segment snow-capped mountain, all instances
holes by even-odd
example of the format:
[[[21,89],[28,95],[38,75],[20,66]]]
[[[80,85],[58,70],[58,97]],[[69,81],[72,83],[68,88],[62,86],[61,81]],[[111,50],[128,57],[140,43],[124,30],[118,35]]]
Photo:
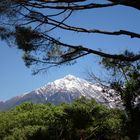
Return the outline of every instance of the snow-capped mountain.
[[[112,108],[117,107],[117,102],[121,100],[120,99],[118,95],[112,90],[108,91],[110,92],[105,92],[102,87],[96,84],[93,84],[87,81],[76,77],[71,75],[67,75],[67,76],[61,79],[56,80],[53,82],[51,82],[35,90],[25,94],[21,96],[17,96],[11,99],[4,102],[0,102],[0,110],[3,110],[12,108],[24,102],[43,103],[48,103],[59,104],[64,102],[69,103],[73,101],[75,99],[79,98],[83,96],[89,99],[95,99],[97,102],[102,103]]]

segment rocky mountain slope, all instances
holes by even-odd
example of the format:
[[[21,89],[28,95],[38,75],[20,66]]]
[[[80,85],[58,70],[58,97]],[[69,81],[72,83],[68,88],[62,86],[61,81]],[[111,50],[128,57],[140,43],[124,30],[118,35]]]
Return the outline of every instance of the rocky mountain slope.
[[[106,105],[112,108],[117,107],[120,100],[120,97],[112,90],[108,91],[110,92],[105,92],[102,87],[97,85],[98,84],[93,84],[87,81],[76,77],[71,75],[67,75],[67,76],[61,79],[56,80],[53,82],[51,82],[35,90],[25,94],[21,96],[17,96],[4,102],[0,102],[0,110],[4,110],[12,108],[24,102],[43,103],[51,103],[56,104],[65,103],[63,102],[69,103],[73,101],[75,99],[79,98],[83,96],[89,99],[94,99],[98,102]]]

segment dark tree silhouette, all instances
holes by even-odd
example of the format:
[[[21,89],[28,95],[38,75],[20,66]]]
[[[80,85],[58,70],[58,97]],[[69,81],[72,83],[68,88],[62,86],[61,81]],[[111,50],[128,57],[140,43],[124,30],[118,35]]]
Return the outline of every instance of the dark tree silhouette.
[[[110,58],[117,60],[133,62],[139,60],[140,56],[139,52],[136,54],[129,56],[122,54],[111,54],[96,50],[80,45],[76,45],[65,43],[56,38],[49,33],[57,28],[68,31],[77,32],[83,34],[102,34],[107,35],[112,37],[115,36],[125,35],[131,38],[140,38],[140,34],[130,31],[121,29],[117,31],[106,31],[98,29],[91,29],[85,28],[78,26],[74,26],[67,24],[66,20],[72,16],[73,12],[78,11],[76,12],[85,11],[89,9],[102,8],[106,8],[119,5],[128,6],[136,9],[139,13],[140,8],[140,4],[139,0],[131,1],[133,0],[105,0],[105,3],[96,2],[88,0],[1,0],[0,5],[0,13],[2,21],[0,27],[0,35],[1,39],[6,40],[11,44],[11,40],[17,43],[18,48],[24,50],[24,55],[23,57],[25,61],[27,66],[38,65],[38,69],[36,72],[55,66],[64,64],[68,64],[72,61],[82,57],[90,54],[94,54],[101,57]]]

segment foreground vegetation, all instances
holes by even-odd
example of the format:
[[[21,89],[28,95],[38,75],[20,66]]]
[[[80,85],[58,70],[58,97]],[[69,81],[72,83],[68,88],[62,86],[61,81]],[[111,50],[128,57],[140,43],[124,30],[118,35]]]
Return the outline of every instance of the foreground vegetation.
[[[122,111],[115,109],[110,109],[104,106],[97,103],[93,100],[87,100],[83,98],[76,101],[71,104],[62,104],[57,106],[50,104],[39,104],[25,103],[19,106],[14,109],[0,113],[0,140],[56,140],[120,140],[129,139],[125,135],[125,129],[126,120],[125,115]]]

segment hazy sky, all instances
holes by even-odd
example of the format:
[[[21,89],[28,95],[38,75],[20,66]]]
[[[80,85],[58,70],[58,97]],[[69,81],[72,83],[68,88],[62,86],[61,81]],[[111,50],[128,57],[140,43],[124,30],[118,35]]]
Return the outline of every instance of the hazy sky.
[[[22,59],[22,52],[14,48],[10,48],[3,42],[1,42],[0,47],[0,100],[5,100],[32,90],[44,85],[45,84],[56,79],[61,78],[68,74],[71,74],[80,77],[84,78],[86,77],[85,73],[86,69],[93,69],[94,72],[99,75],[103,74],[102,69],[98,66],[98,62],[99,58],[96,56],[92,55],[88,57],[85,57],[79,60],[75,65],[71,66],[63,66],[59,68],[55,68],[51,69],[46,73],[33,76],[32,75],[31,69],[26,68]],[[66,22],[70,22],[73,25],[80,25],[81,27],[85,27],[101,29],[106,30],[111,30],[113,31],[122,29],[136,32],[140,34],[140,15],[138,10],[132,8],[121,6],[117,6],[117,7],[89,10],[85,12],[75,12],[71,18]],[[140,49],[140,40],[136,39],[132,39],[128,37],[124,36],[117,36],[119,37],[94,34],[95,35],[87,34],[83,34],[71,32],[69,33],[65,31],[56,30],[52,32],[52,36],[61,37],[61,40],[68,43],[80,45],[80,44],[91,48],[96,49],[100,48],[106,52],[117,53],[121,52],[126,49],[138,52]]]

